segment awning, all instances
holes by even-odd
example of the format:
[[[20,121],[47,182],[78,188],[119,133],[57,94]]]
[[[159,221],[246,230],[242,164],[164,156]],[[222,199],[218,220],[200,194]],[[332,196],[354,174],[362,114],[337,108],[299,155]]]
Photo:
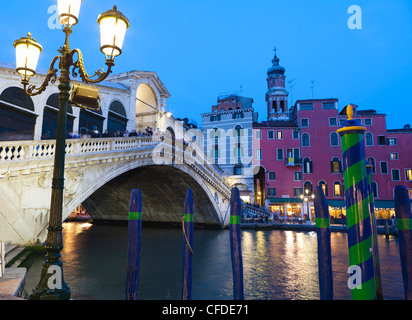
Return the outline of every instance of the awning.
[[[270,201],[271,204],[276,203],[302,203],[303,201],[299,198],[271,198]]]
[[[378,208],[387,209],[393,209],[394,207],[394,201],[392,200],[376,200],[375,199],[374,204],[375,209],[380,209]]]
[[[346,206],[345,200],[327,200],[328,203],[330,207],[341,208],[345,208]]]

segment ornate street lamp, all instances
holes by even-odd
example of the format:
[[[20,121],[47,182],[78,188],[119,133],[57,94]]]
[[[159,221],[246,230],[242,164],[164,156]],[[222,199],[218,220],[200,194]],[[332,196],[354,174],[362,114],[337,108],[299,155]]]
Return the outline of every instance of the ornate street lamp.
[[[65,43],[58,51],[60,54],[53,58],[43,84],[38,88],[34,85],[29,85],[30,78],[36,73],[37,64],[42,48],[31,36],[31,34],[13,42],[16,49],[16,70],[21,76],[24,91],[31,96],[37,95],[44,92],[49,83],[56,83],[58,70],[54,66],[59,60],[59,106],[57,130],[50,211],[48,233],[45,245],[46,253],[46,261],[43,265],[40,282],[30,295],[30,299],[70,299],[70,289],[64,281],[60,251],[63,249],[62,234],[62,216],[64,183],[65,149],[67,113],[69,102],[71,86],[70,81],[70,68],[72,68],[71,75],[75,77],[79,75],[84,83],[98,83],[106,79],[114,65],[114,58],[120,55],[126,30],[130,27],[128,19],[115,8],[100,15],[98,21],[100,26],[101,50],[106,56],[107,71],[99,69],[91,76],[86,73],[83,61],[82,52],[78,49],[70,50],[69,37],[72,32],[72,27],[77,23],[82,0],[58,0],[58,7],[59,19],[64,27]],[[73,59],[77,56],[77,60]]]

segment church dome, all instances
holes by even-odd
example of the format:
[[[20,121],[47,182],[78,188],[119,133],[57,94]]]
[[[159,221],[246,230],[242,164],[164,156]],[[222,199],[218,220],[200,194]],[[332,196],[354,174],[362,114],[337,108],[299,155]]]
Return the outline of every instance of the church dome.
[[[285,68],[279,65],[279,58],[278,58],[275,53],[275,56],[273,60],[272,59],[273,66],[268,69],[267,74],[268,76],[275,75],[277,74],[284,75],[285,72]]]

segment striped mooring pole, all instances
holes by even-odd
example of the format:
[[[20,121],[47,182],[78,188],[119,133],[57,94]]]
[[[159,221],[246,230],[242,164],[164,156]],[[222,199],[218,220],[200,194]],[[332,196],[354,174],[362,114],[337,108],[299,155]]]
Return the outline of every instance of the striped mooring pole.
[[[402,274],[404,284],[405,300],[412,300],[412,220],[411,201],[409,197],[407,189],[403,186],[395,186],[395,196],[394,201],[396,217],[396,224],[398,231],[399,246]]]
[[[126,277],[125,296],[125,300],[138,300],[139,286],[140,262],[141,241],[142,221],[142,206],[141,191],[134,188],[131,192],[129,206],[128,229],[128,255]]]
[[[231,192],[230,209],[230,236],[231,258],[232,262],[233,282],[233,288],[234,300],[244,300],[243,272],[243,267],[241,247],[241,233],[240,226],[242,207],[241,201],[238,188],[232,188]]]
[[[184,207],[184,214],[182,223],[183,229],[183,269],[182,292],[182,300],[192,300],[192,271],[193,241],[194,229],[193,200],[192,189],[188,189],[185,200]]]
[[[333,300],[333,277],[332,268],[331,245],[331,234],[329,212],[327,200],[321,187],[315,187],[315,194],[314,202],[316,221],[316,226],[318,249],[318,268],[319,280],[320,300]]]
[[[371,218],[372,230],[372,238],[373,250],[375,279],[376,283],[376,290],[377,300],[383,300],[383,295],[381,279],[380,264],[378,245],[377,229],[377,225],[375,212],[374,199],[373,185],[372,174],[372,166],[367,160],[366,162],[369,190],[370,214]]]
[[[364,141],[364,133],[365,129],[358,120],[353,120],[353,111],[352,106],[348,105],[347,108],[348,120],[344,122],[342,127],[337,130],[341,137],[343,160],[344,178],[348,239],[349,263],[350,264],[349,271],[355,273],[348,279],[348,285],[351,290],[351,295],[353,300],[376,300],[376,285],[374,267],[373,247],[372,238],[372,226],[370,212],[369,194],[370,192],[366,168],[365,150]],[[353,278],[356,282],[351,282]]]

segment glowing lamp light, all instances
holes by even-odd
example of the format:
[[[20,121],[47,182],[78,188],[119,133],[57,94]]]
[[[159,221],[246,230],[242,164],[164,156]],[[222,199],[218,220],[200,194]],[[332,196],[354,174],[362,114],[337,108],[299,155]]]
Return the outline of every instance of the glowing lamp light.
[[[58,0],[58,13],[59,19],[62,25],[67,26],[72,26],[76,24],[77,24],[80,10],[80,7],[83,0]]]
[[[27,37],[23,37],[15,41],[13,45],[16,49],[16,70],[21,76],[23,83],[28,83],[31,76],[35,75],[38,62],[40,54],[43,50],[42,46],[38,42],[32,38],[30,33],[28,33]]]
[[[99,16],[97,21],[100,26],[101,52],[105,54],[106,60],[113,61],[115,57],[122,53],[122,48],[126,32],[130,25],[129,21],[122,13],[118,11],[115,5],[112,10],[109,10],[103,13]]]

